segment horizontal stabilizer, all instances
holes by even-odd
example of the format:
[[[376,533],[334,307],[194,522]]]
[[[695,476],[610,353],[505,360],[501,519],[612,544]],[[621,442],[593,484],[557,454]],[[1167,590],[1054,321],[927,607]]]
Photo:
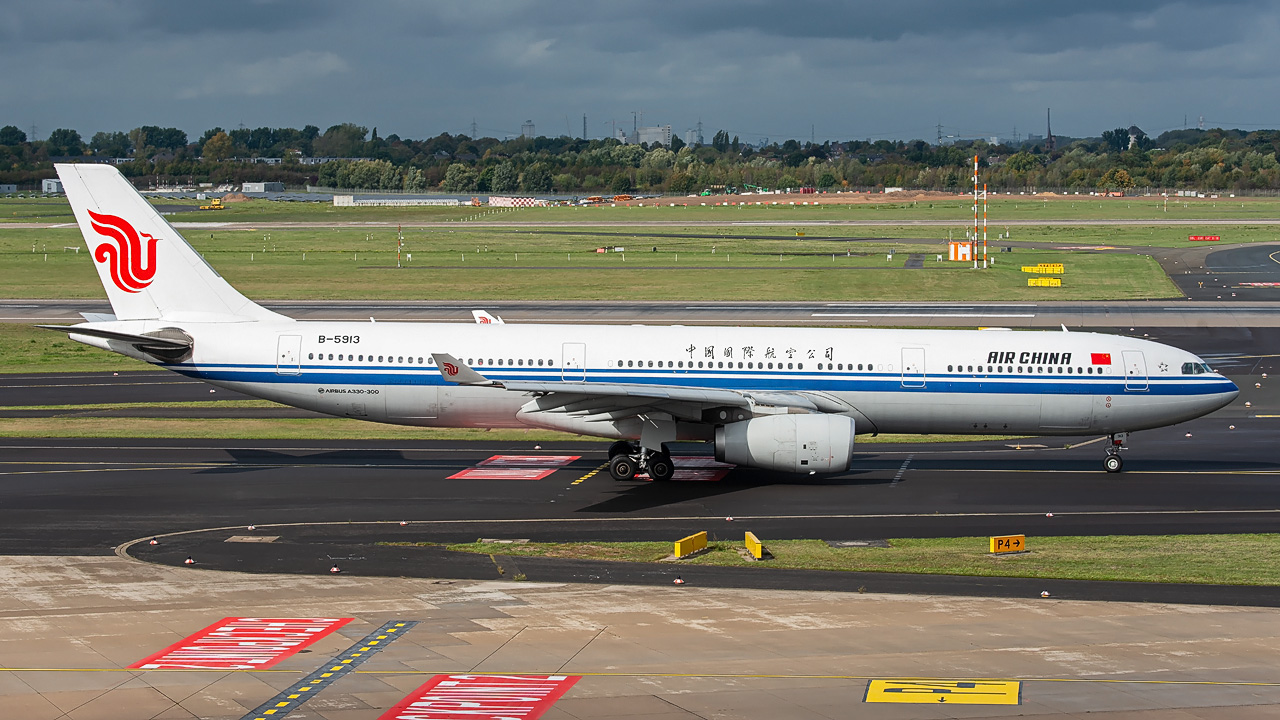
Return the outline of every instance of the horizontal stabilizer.
[[[53,325],[35,325],[39,328],[63,332],[73,335],[79,335],[126,342],[136,345],[143,349],[178,350],[190,349],[193,344],[193,339],[175,328],[166,328],[158,331],[154,334],[135,334],[80,325],[65,326]]]

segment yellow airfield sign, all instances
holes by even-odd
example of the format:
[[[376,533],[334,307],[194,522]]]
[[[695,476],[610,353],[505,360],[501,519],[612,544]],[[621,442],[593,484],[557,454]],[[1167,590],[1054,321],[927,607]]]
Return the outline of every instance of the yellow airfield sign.
[[[966,680],[871,680],[868,686],[864,701],[870,703],[957,704],[984,705],[1021,705],[1021,681]]]

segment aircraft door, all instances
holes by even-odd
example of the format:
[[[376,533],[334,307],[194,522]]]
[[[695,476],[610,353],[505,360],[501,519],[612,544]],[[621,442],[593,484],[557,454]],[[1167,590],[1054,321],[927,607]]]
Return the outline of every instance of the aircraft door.
[[[1125,391],[1148,391],[1148,377],[1144,354],[1140,351],[1131,351],[1127,350],[1122,352],[1125,375]]]
[[[583,343],[562,343],[562,379],[566,381],[585,381],[586,366],[585,355],[587,346]]]
[[[277,375],[301,375],[300,361],[302,337],[298,335],[283,335],[278,338],[277,361]]]
[[[925,350],[921,348],[903,348],[901,352],[902,370],[901,383],[903,387],[914,388],[924,388],[926,383],[925,366]]]

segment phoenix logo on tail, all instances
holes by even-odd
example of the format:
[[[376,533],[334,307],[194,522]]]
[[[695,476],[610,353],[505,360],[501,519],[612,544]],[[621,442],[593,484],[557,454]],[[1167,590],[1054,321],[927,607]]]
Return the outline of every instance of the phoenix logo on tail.
[[[130,293],[137,293],[151,284],[156,272],[156,246],[158,239],[146,233],[140,233],[124,219],[117,216],[96,213],[89,209],[93,229],[99,234],[115,242],[103,242],[96,247],[93,256],[98,263],[107,263],[112,280],[120,290]]]

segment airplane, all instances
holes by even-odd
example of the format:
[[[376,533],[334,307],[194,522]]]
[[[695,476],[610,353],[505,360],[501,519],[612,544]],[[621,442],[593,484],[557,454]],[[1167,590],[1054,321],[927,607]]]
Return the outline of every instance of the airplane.
[[[71,326],[40,325],[80,341],[238,392],[339,417],[423,427],[540,428],[611,439],[609,470],[613,479],[626,482],[645,472],[654,481],[670,480],[675,470],[667,445],[680,440],[712,443],[717,460],[730,464],[796,474],[841,473],[853,468],[855,434],[1107,435],[1104,470],[1119,473],[1128,434],[1194,419],[1228,405],[1240,392],[1234,384],[1191,353],[1153,341],[1098,333],[1055,331],[571,325],[513,323],[477,310],[474,323],[299,322],[250,301],[223,279],[113,166],[92,164],[57,164],[57,171],[114,312]]]

